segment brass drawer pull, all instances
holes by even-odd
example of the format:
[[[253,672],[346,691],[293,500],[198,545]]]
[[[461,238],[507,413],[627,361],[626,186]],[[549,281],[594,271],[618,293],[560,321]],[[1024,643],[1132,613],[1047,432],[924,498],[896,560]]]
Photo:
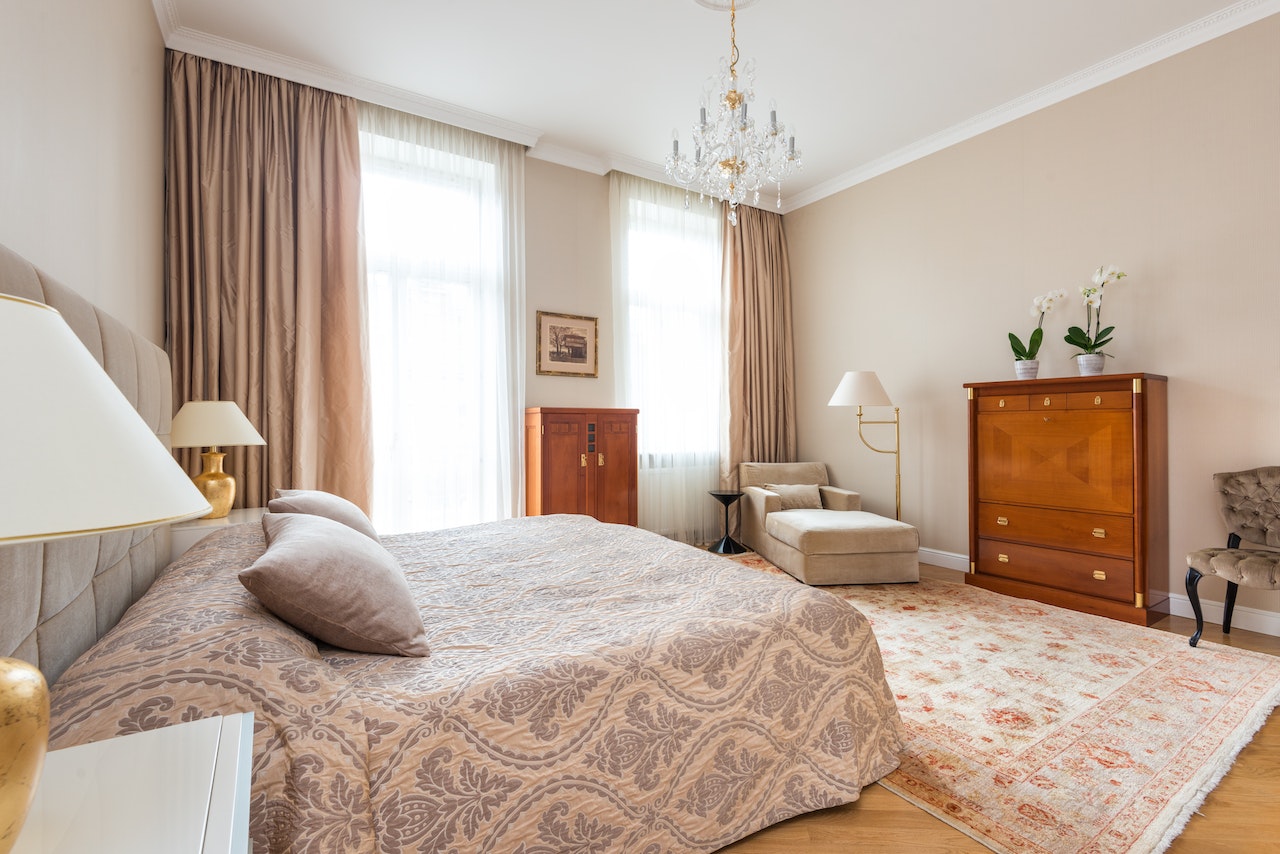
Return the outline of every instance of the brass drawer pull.
[[[1102,401],[1102,399],[1100,395],[1096,396],[1095,395],[1094,401],[1094,406],[1101,405]]]
[[[998,404],[999,408],[1003,408],[1007,405],[1005,399],[1000,399]]]
[[[1101,581],[1105,581],[1107,578],[1106,572],[1101,570],[1096,570],[1092,572],[1093,579]]]
[[[1051,400],[1049,397],[1045,397],[1043,403],[1043,405],[1047,407],[1051,405]]]
[[[1009,523],[1007,517],[1003,516],[998,516],[996,520],[997,525],[1003,526],[1007,526]]]
[[[1106,538],[1107,535],[1105,529],[1101,528],[1094,528],[1092,531],[1092,536],[1101,539]]]
[[[998,554],[997,557],[998,562],[1005,563],[1009,563],[1009,558],[1007,554]]]

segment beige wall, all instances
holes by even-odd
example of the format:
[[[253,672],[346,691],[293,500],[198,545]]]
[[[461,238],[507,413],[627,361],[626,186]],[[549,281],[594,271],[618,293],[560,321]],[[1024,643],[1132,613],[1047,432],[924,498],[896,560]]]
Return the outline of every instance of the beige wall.
[[[531,158],[526,161],[526,293],[527,327],[526,406],[610,407],[615,403],[609,202],[609,178]],[[599,378],[537,376],[535,353],[535,318],[538,310],[559,313],[598,317]]]
[[[1210,480],[1212,473],[1280,462],[1280,41],[1280,15],[1250,26],[785,216],[795,289],[800,455],[830,461],[837,483],[863,491],[871,509],[892,512],[892,464],[857,443],[852,410],[825,406],[843,370],[874,369],[903,413],[903,518],[919,526],[925,547],[959,555],[967,554],[966,382],[1013,379],[1007,332],[1026,336],[1035,325],[1028,314],[1032,297],[1058,287],[1070,291],[1070,307],[1047,319],[1041,376],[1071,375],[1070,348],[1060,340],[1068,325],[1084,325],[1077,292],[1098,264],[1116,264],[1131,276],[1106,293],[1106,323],[1117,325],[1108,372],[1148,371],[1170,377],[1170,591],[1184,591],[1185,552],[1225,541]],[[1241,592],[1240,606],[1280,612],[1280,593]],[[1280,630],[1280,614],[1254,613],[1252,623]],[[1205,582],[1205,597],[1221,600],[1222,582]]]
[[[149,339],[162,344],[163,43],[151,0],[0,0],[0,195],[0,240]]]

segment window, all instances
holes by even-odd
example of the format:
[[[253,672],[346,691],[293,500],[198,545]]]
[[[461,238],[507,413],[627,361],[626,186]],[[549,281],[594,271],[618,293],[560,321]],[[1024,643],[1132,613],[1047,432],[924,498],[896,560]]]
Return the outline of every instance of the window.
[[[387,533],[435,529],[511,517],[518,511],[523,373],[516,364],[522,349],[523,255],[519,249],[522,209],[523,153],[514,145],[372,105],[361,105],[362,208],[368,294],[374,440],[373,518],[378,529]]]
[[[685,192],[631,176],[613,173],[615,320],[620,405],[639,408],[639,519],[641,527],[690,543],[710,542],[720,535],[722,508],[705,493],[719,487],[726,362],[723,314],[721,211],[718,206],[699,205],[687,208]]]

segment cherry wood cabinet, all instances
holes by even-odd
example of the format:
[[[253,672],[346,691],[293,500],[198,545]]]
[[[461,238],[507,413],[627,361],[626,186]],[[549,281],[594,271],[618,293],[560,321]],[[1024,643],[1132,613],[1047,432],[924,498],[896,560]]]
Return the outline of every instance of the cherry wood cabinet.
[[[638,523],[637,497],[638,463],[636,430],[638,409],[528,408],[525,414],[525,440],[526,516],[566,513],[589,515],[602,521],[634,525]]]
[[[967,582],[994,591],[1149,626],[1168,612],[1167,379],[1150,373],[1099,376],[969,384],[969,471],[970,571]]]

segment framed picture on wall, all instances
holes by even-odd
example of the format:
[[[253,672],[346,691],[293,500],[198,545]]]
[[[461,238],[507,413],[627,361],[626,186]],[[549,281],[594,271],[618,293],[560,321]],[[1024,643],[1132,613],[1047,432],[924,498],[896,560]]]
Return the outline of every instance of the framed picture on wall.
[[[536,371],[537,375],[598,377],[598,319],[591,317],[536,311]]]

